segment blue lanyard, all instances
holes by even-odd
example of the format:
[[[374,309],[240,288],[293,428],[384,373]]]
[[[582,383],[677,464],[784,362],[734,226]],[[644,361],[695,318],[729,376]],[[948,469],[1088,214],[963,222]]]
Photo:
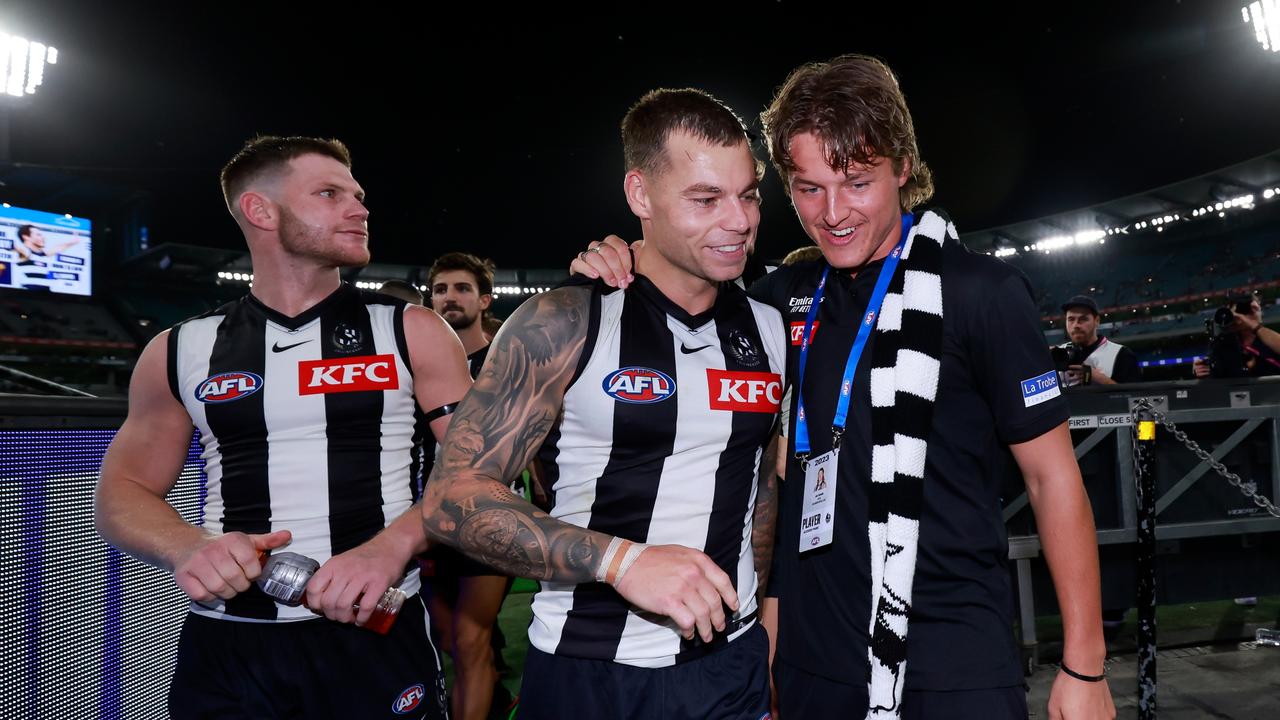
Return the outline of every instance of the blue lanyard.
[[[877,319],[890,281],[894,274],[913,221],[913,214],[905,213],[902,217],[902,226],[899,242],[885,260],[880,272],[871,298],[846,363],[832,428],[833,434],[833,449],[837,447],[845,426],[852,392],[853,381],[858,362]],[[830,269],[829,263],[825,268],[813,297],[801,338],[797,391],[797,416],[795,438],[795,453],[802,459],[806,459],[810,451],[809,435],[802,391],[811,335]]]

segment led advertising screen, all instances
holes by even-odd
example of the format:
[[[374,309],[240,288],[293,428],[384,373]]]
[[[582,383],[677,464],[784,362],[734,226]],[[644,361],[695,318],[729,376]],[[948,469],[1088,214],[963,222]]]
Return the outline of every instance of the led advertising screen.
[[[0,287],[87,296],[91,294],[91,220],[68,215],[13,207],[6,204],[0,208]]]
[[[176,657],[179,631],[190,604],[167,572],[146,565],[109,547],[99,536],[92,521],[93,495],[103,457],[115,429],[0,430],[0,609],[0,719],[53,719],[93,717],[103,720],[162,720],[167,717],[166,696]],[[196,522],[200,516],[204,484],[200,445],[193,441],[179,479],[167,499],[186,520]]]

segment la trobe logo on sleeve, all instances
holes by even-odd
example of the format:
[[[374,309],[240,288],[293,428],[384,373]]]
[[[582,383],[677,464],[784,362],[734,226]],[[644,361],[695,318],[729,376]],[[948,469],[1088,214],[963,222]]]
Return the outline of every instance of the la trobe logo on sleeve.
[[[1021,381],[1021,391],[1025,407],[1031,407],[1060,396],[1061,392],[1056,371],[1051,370],[1041,375]]]

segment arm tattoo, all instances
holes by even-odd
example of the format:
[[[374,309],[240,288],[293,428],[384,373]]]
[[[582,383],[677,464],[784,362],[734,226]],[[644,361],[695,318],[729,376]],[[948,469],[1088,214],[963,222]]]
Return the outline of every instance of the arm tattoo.
[[[752,527],[752,542],[755,566],[757,575],[759,597],[763,597],[768,584],[773,554],[778,507],[778,482],[776,472],[776,456],[785,446],[785,442],[776,433],[763,454]]]
[[[472,557],[511,575],[568,583],[591,582],[609,536],[556,520],[511,492],[504,483],[525,469],[559,415],[564,393],[584,349],[590,300],[588,288],[563,288],[537,296],[524,304],[506,323],[492,345],[484,367],[471,390],[456,410],[427,488],[423,523],[429,537],[457,548]]]

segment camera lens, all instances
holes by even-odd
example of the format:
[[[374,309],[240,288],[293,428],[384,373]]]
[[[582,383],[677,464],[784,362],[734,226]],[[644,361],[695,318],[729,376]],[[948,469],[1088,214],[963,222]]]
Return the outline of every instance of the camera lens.
[[[1214,318],[1214,322],[1220,326],[1224,327],[1230,324],[1235,319],[1229,307],[1219,307],[1215,313]]]

